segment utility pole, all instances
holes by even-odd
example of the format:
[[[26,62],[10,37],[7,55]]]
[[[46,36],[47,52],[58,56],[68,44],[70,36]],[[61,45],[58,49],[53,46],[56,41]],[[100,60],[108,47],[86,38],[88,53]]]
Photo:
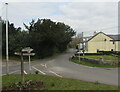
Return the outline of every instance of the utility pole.
[[[8,68],[8,63],[9,59],[8,54],[8,3],[5,3],[6,7],[6,73],[7,75],[9,71]]]
[[[82,42],[83,54],[84,57],[84,43],[83,40],[84,42],[83,35],[83,31],[82,33]]]

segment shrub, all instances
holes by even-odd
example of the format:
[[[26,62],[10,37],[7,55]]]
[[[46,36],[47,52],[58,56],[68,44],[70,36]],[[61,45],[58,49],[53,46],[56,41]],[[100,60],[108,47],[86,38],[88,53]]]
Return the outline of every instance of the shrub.
[[[35,71],[35,74],[38,74],[39,72],[40,71]]]

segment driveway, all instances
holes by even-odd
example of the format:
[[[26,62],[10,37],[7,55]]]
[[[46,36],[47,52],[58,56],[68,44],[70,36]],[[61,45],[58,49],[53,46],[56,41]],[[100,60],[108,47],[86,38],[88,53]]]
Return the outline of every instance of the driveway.
[[[40,74],[46,75],[50,75],[54,76],[70,78],[75,79],[87,81],[93,82],[97,82],[107,84],[114,85],[118,85],[118,68],[102,68],[90,67],[82,65],[76,64],[72,62],[69,61],[69,59],[75,52],[75,50],[73,49],[71,49],[65,53],[58,56],[52,57],[47,59],[39,60],[32,62],[32,73],[35,73],[36,70],[40,72]],[[12,66],[11,67],[10,65],[9,70],[11,74],[14,73],[18,73],[19,75],[20,71],[20,64]],[[25,74],[28,74],[29,72],[28,63],[25,63]],[[3,75],[5,75],[5,67],[2,68],[3,72]]]

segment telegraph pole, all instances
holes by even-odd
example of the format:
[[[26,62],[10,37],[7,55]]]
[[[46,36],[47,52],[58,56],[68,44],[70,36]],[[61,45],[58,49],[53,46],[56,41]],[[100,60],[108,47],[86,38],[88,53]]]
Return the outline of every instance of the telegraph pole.
[[[83,31],[82,33],[82,42],[83,54],[84,57],[84,43],[83,40],[84,42],[83,37]]]
[[[7,75],[9,71],[8,70],[8,59],[9,61],[8,52],[8,3],[5,3],[6,7],[6,73]]]

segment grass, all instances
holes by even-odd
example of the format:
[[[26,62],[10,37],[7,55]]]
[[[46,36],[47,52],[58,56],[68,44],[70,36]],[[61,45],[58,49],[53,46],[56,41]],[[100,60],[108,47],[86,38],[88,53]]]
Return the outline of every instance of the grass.
[[[82,57],[94,59],[99,60],[101,57],[105,60],[114,61],[118,61],[120,58],[114,56],[106,55],[87,55],[83,56],[80,57]]]
[[[72,59],[71,61],[75,63],[84,65],[94,67],[98,67],[109,68],[113,68],[120,67],[120,66],[119,66],[115,65],[117,66],[113,65],[107,65],[97,64],[93,64],[88,62],[76,60],[77,59]]]
[[[108,85],[104,84],[100,84],[97,80],[97,82],[87,82],[78,80],[63,78],[56,77],[52,76],[48,76],[35,74],[33,75],[25,75],[25,80],[41,81],[45,84],[45,88],[42,89],[45,90],[118,90],[118,87],[116,86]],[[6,76],[2,76],[2,82],[3,84],[1,85],[5,86],[8,86],[12,84],[12,83],[19,82],[21,79],[20,75],[4,75]],[[36,89],[39,90],[39,89],[40,88]]]

